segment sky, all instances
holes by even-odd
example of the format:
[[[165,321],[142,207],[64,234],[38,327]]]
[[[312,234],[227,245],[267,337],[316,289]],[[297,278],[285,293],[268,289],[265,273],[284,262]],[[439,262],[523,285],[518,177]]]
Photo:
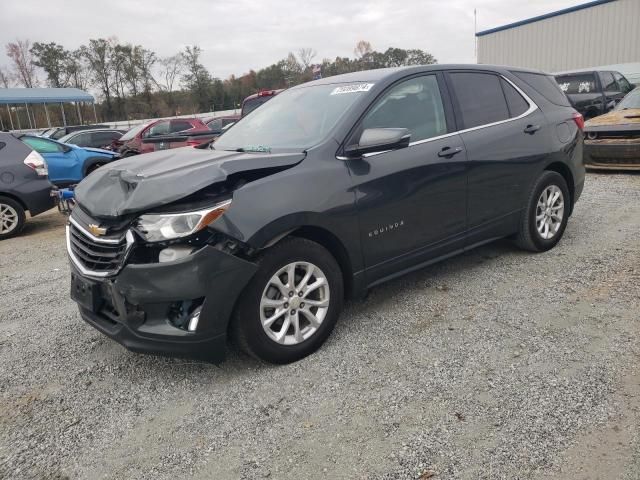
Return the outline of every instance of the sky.
[[[188,45],[199,45],[203,51],[202,61],[213,75],[220,78],[241,74],[267,66],[304,47],[314,48],[317,53],[314,61],[341,56],[353,56],[354,45],[360,40],[368,40],[375,50],[383,51],[390,47],[422,49],[434,55],[439,63],[474,63],[474,8],[477,9],[477,26],[479,31],[580,4],[585,0],[537,0],[533,1],[503,0],[368,0],[270,0],[187,0],[180,2],[173,0],[67,0],[53,3],[49,0],[0,0],[0,67],[9,65],[3,46],[16,39],[59,43],[72,50],[93,38],[116,36],[122,43],[139,44],[154,51],[161,57],[175,54]]]

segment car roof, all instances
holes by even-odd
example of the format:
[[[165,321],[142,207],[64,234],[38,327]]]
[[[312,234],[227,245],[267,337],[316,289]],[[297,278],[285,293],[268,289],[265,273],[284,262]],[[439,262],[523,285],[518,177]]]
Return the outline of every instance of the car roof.
[[[516,67],[482,64],[433,64],[431,65],[411,66],[374,69],[348,73],[324,78],[306,83],[292,88],[297,88],[318,85],[339,83],[366,82],[377,82],[416,73],[444,70],[474,70],[503,72],[508,71],[513,71],[543,74],[548,74],[539,70]]]

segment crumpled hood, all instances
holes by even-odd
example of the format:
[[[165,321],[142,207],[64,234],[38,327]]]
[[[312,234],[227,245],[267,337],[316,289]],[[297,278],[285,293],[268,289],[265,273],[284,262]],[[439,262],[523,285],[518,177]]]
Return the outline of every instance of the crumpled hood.
[[[626,110],[614,110],[608,113],[591,119],[585,122],[585,127],[591,127],[606,126],[619,125],[640,124],[640,109],[628,109]]]
[[[243,153],[186,147],[124,158],[105,165],[85,178],[75,189],[75,198],[85,211],[98,218],[113,218],[147,210],[179,200],[215,183],[224,181],[228,176],[236,173],[254,171],[269,168],[288,167],[299,163],[304,157],[305,153]]]
[[[100,154],[114,156],[118,155],[117,152],[116,152],[109,150],[97,148],[89,147],[78,147],[80,148],[87,151]]]

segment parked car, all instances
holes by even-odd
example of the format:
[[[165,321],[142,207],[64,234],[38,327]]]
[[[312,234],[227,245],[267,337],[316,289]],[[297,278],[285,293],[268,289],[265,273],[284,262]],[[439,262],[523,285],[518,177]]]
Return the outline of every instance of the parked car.
[[[59,141],[62,143],[75,145],[81,147],[88,147],[104,149],[113,149],[115,141],[120,139],[127,130],[109,129],[95,129],[97,130],[78,131],[71,133],[60,138]]]
[[[612,71],[580,71],[582,72],[565,73],[556,75],[556,80],[562,90],[568,97],[578,112],[582,114],[586,120],[603,114],[613,109],[618,102],[633,88],[626,78],[618,72]]]
[[[177,119],[154,120],[134,127],[123,135],[119,140],[114,141],[114,148],[124,157],[155,151],[155,145],[151,143],[143,143],[144,139],[156,136],[180,133],[194,134],[199,133],[211,133],[210,129],[205,125],[203,121],[197,118],[181,118]],[[175,148],[187,145],[175,143],[171,148]]]
[[[22,230],[26,221],[26,211],[33,217],[54,207],[54,202],[50,195],[51,185],[47,179],[47,166],[41,155],[9,133],[0,132],[0,241],[18,235]]]
[[[243,101],[241,109],[241,117],[245,116],[283,91],[283,89],[279,89],[275,90],[264,90],[251,95],[245,98]]]
[[[240,120],[241,116],[239,115],[231,115],[225,116],[211,118],[205,120],[206,125],[218,136],[220,135],[227,129],[239,120]]]
[[[43,156],[47,164],[49,181],[57,187],[61,188],[76,184],[96,169],[118,158],[119,154],[111,151],[65,144],[48,138],[27,135],[23,135],[18,138]]]
[[[631,92],[609,113],[592,119],[585,123],[585,136],[584,161],[587,167],[602,169],[613,169],[640,170],[640,86]]]
[[[574,110],[551,76],[533,71],[483,65],[432,65],[356,72],[315,81],[286,90],[234,126],[207,149],[181,149],[122,160],[87,177],[75,190],[79,207],[73,210],[67,232],[72,281],[71,294],[86,322],[132,350],[192,355],[221,361],[228,331],[242,349],[268,362],[283,363],[297,360],[321,347],[337,321],[345,295],[362,295],[369,287],[501,237],[515,236],[518,246],[536,253],[551,249],[559,242],[584,184],[582,117]]]
[[[85,130],[100,129],[107,129],[110,127],[107,125],[103,125],[98,124],[94,125],[79,125],[60,127],[54,127],[46,130],[39,135],[43,137],[50,138],[56,140],[60,139],[64,136],[74,132]]]

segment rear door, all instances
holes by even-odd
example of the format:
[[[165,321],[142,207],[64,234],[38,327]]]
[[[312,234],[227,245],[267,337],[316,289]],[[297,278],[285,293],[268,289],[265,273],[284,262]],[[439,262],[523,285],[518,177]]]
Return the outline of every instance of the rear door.
[[[473,71],[452,71],[446,75],[454,97],[454,109],[469,163],[468,178],[468,206],[467,215],[469,232],[467,241],[469,245],[491,238],[505,235],[514,232],[522,207],[523,193],[529,188],[531,176],[539,161],[549,153],[547,137],[550,133],[544,116],[534,103],[513,83],[497,73]]]
[[[371,106],[347,141],[347,145],[355,144],[366,128],[407,128],[411,133],[410,147],[366,156],[361,159],[347,161],[356,191],[361,240],[367,272],[367,282],[371,284],[396,272],[414,268],[422,262],[462,247],[466,220],[466,158],[461,138],[454,133],[453,118],[442,74],[427,74],[402,80],[389,87]]]

